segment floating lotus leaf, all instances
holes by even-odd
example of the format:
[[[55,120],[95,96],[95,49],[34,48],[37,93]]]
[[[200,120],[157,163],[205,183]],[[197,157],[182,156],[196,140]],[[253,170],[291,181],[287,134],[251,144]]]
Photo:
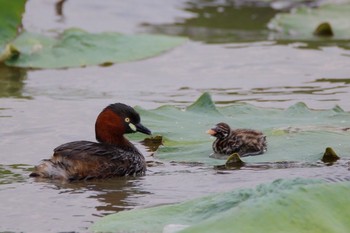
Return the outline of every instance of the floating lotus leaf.
[[[270,21],[269,26],[270,29],[281,32],[281,34],[276,35],[276,38],[283,39],[296,39],[307,40],[324,39],[325,34],[330,38],[337,40],[344,40],[350,39],[350,4],[344,4],[338,5],[332,4],[318,7],[319,8],[310,8],[304,7],[294,10],[289,13],[279,13]]]
[[[10,1],[2,0],[0,3],[0,29],[1,27],[0,34],[0,62],[6,58],[11,55],[7,53],[11,51],[12,48],[8,47],[5,54],[3,50],[5,49],[7,43],[14,39],[17,35],[18,29],[20,27],[23,13],[24,12],[26,0],[20,0]],[[7,55],[7,57],[4,56]]]
[[[13,41],[13,46],[19,51],[20,55],[12,59],[6,61],[6,64],[11,66],[33,68],[56,68],[79,67],[94,65],[108,65],[113,63],[133,61],[155,56],[179,45],[184,43],[185,39],[180,37],[175,37],[156,35],[147,35],[143,34],[137,35],[124,35],[113,32],[108,32],[96,34],[90,33],[77,29],[68,29],[56,38],[48,37],[37,33],[24,32]]]
[[[332,183],[322,183],[318,181],[296,179],[294,180],[277,180],[270,184],[259,185],[254,189],[243,189],[209,196],[174,205],[169,205],[139,210],[132,210],[106,216],[92,226],[93,232],[151,232],[156,233],[175,226],[182,228],[181,233],[204,233],[208,232],[232,233],[268,232],[272,233],[283,232],[298,232],[302,233],[311,232],[326,233],[330,232],[337,233],[346,232],[350,227],[348,216],[350,209],[350,200],[346,194],[350,192],[350,182]]]

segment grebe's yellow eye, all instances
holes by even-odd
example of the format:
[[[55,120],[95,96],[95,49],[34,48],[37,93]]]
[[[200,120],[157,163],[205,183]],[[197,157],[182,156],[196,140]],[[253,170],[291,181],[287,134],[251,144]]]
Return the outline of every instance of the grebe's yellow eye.
[[[125,122],[129,123],[130,121],[130,119],[129,118],[125,118]]]

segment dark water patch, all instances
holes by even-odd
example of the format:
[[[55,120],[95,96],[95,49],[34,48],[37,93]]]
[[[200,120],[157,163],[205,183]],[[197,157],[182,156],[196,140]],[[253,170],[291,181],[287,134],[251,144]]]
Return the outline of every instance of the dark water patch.
[[[28,99],[32,97],[26,95],[22,92],[24,92],[25,81],[27,78],[27,74],[26,70],[17,68],[8,67],[2,64],[0,64],[0,98],[9,97],[20,98],[24,98]]]
[[[194,16],[190,18],[183,19],[171,24],[143,24],[143,27],[148,31],[154,33],[158,33],[170,35],[177,35],[189,37],[191,40],[202,41],[208,43],[219,43],[242,42],[262,40],[267,40],[268,36],[268,31],[266,26],[269,21],[277,13],[274,9],[264,6],[235,4],[235,2],[223,2],[211,1],[210,3],[201,1],[188,1],[184,9],[184,10],[193,14]]]
[[[346,93],[338,90],[344,88],[344,86],[327,87],[313,86],[274,86],[276,87],[257,88],[253,88],[250,90],[242,90],[235,88],[233,92],[232,89],[206,89],[201,91],[209,91],[212,93],[230,95],[248,96],[261,95],[267,96],[270,95],[288,95],[292,94],[313,95],[331,95],[339,93]]]
[[[5,117],[3,118],[12,117],[11,115],[7,115],[5,114],[7,113],[3,114],[3,111],[10,110],[10,108],[0,108],[0,118]]]
[[[339,86],[326,88],[322,88],[317,86],[305,86],[295,87],[287,86],[285,87],[278,87],[260,88],[256,88],[252,89],[251,93],[254,94],[264,94],[268,95],[270,94],[277,95],[294,94],[298,94],[315,95],[313,94],[322,95],[331,95],[339,93],[345,93],[341,91],[338,91],[338,89],[344,88],[344,86]],[[328,92],[331,90],[337,90],[337,91]]]
[[[180,105],[191,103],[188,101],[174,100],[178,97],[194,93],[198,93],[209,92],[217,97],[215,103],[221,105],[227,105],[242,102],[255,102],[259,103],[264,102],[286,102],[294,100],[300,96],[304,97],[311,96],[318,99],[318,101],[325,101],[334,102],[339,101],[339,98],[334,98],[335,95],[342,95],[347,93],[349,86],[347,85],[335,85],[329,86],[309,85],[294,86],[278,86],[262,87],[247,89],[232,87],[234,88],[194,88],[188,87],[179,89],[177,94],[166,93],[162,96],[168,96],[172,103]],[[154,100],[154,102],[164,103],[165,101]]]
[[[329,78],[324,78],[320,79],[316,79],[315,82],[322,82],[333,83],[337,83],[350,84],[350,79],[345,79]]]
[[[270,39],[275,40],[276,44],[283,45],[295,45],[294,47],[303,50],[307,49],[308,50],[312,49],[313,50],[320,50],[320,51],[327,47],[338,47],[346,50],[350,50],[350,42],[347,40],[329,40],[325,39],[314,41],[305,40],[301,40],[296,38],[295,39],[291,38],[290,40],[286,40],[278,39],[278,35],[275,34],[277,33],[271,32],[270,35]],[[349,56],[349,54],[343,54],[343,56]],[[295,42],[298,42],[298,44],[295,44]]]

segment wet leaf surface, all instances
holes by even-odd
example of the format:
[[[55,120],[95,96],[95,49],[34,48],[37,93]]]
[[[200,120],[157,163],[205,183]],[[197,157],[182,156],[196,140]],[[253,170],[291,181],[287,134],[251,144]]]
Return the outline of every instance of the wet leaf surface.
[[[309,232],[309,230],[322,233],[331,232],[339,233],[350,227],[347,217],[350,204],[347,194],[350,190],[350,182],[330,183],[324,183],[314,180],[293,179],[295,180],[277,180],[269,184],[260,185],[253,189],[244,189],[208,196],[178,204],[124,212],[107,216],[95,223],[92,227],[93,232],[160,232],[170,227],[181,226],[183,230],[177,232],[241,232],[257,232],[257,228],[261,232]]]
[[[108,32],[96,34],[90,33],[77,29],[68,29],[56,38],[52,38],[39,34],[24,32],[12,42],[21,54],[17,57],[6,61],[6,64],[11,66],[31,68],[55,68],[82,67],[92,65],[102,65],[121,62],[125,62],[139,60],[158,55],[185,42],[185,38],[156,35],[148,35],[144,34],[136,35],[123,35],[119,33],[112,32]]]

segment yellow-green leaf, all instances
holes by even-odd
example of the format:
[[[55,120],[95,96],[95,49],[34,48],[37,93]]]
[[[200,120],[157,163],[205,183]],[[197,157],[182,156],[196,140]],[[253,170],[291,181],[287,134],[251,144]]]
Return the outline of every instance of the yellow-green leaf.
[[[22,19],[22,15],[24,12],[26,0],[0,0],[0,57],[0,62],[12,56],[12,54],[9,54],[9,47],[6,47],[7,43],[8,43],[16,37],[18,32],[18,28],[20,27]]]

